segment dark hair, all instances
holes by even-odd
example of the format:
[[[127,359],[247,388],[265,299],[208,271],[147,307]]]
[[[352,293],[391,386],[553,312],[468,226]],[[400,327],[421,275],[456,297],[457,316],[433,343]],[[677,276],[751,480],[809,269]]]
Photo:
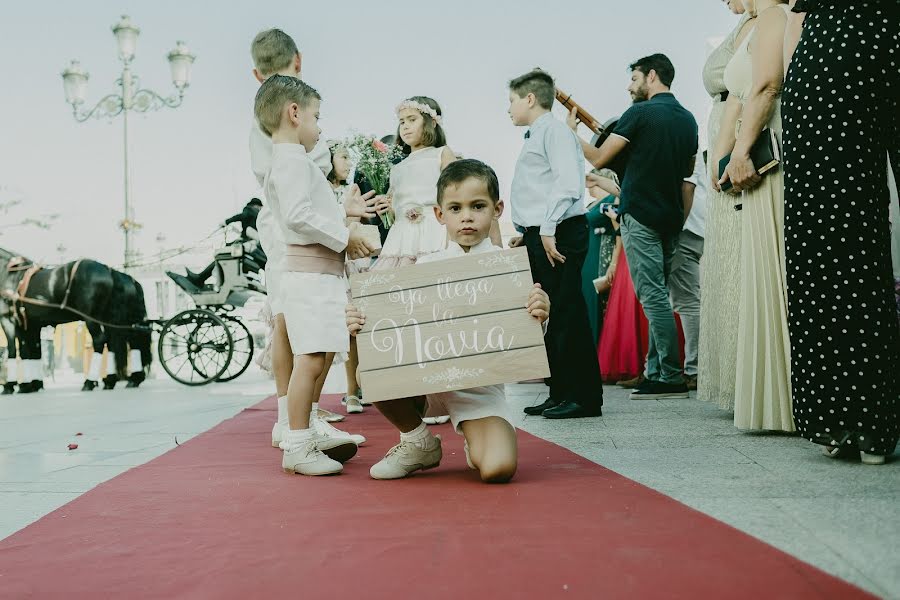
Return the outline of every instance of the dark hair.
[[[499,200],[499,183],[495,171],[489,166],[481,161],[474,159],[462,159],[450,163],[441,173],[437,182],[437,204],[442,205],[444,192],[448,186],[456,186],[471,178],[479,179],[485,184],[490,199],[496,204]]]
[[[553,103],[556,96],[555,82],[550,74],[540,69],[535,69],[530,72],[515,78],[509,82],[509,89],[515,93],[521,98],[525,97],[530,93],[535,95],[538,105],[547,110],[552,109]]]
[[[447,143],[445,133],[441,125],[436,122],[431,116],[425,113],[421,113],[424,121],[423,128],[423,136],[421,142],[423,146],[444,147]],[[422,96],[413,96],[406,100],[426,105],[434,109],[438,116],[443,115],[440,106],[433,98]],[[399,124],[396,134],[396,142],[401,148],[404,154],[410,154],[412,150],[402,139],[400,134]]]
[[[332,167],[332,169],[326,178],[329,182],[340,185],[344,185],[348,182],[345,180],[337,180],[336,170],[334,168],[334,158],[337,151],[342,151],[347,152],[346,147],[338,143],[328,145]]]
[[[257,206],[261,207],[263,203],[262,202],[259,198],[258,198],[253,197],[247,204],[250,206]]]
[[[651,70],[655,71],[661,83],[667,87],[671,87],[675,74],[675,69],[669,58],[663,54],[658,53],[640,59],[629,65],[629,71],[638,70],[646,76],[648,75]]]

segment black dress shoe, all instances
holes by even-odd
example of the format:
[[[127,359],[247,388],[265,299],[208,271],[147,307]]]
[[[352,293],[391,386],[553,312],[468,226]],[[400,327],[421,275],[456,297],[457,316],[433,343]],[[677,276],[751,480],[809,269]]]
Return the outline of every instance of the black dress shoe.
[[[587,408],[573,401],[566,401],[556,407],[545,410],[542,414],[545,418],[552,419],[558,419],[577,418],[602,416],[602,407],[598,406],[595,408]]]
[[[549,396],[544,402],[535,406],[529,406],[524,408],[524,412],[525,414],[534,416],[541,415],[547,410],[555,407],[559,405],[560,403],[554,400]]]

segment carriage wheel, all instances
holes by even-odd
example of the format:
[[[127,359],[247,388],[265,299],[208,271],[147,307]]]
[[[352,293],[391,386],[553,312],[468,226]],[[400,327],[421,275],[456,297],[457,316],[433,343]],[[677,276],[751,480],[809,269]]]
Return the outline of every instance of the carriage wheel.
[[[224,319],[230,330],[233,342],[233,352],[232,357],[225,371],[215,380],[218,382],[227,382],[235,379],[245,372],[252,360],[254,353],[254,340],[248,328],[238,319],[234,317],[226,316]]]
[[[220,317],[208,311],[200,309],[190,309],[182,312],[166,322],[159,337],[158,352],[160,363],[169,376],[180,383],[191,386],[203,385],[217,379],[228,369],[234,349],[232,337],[229,327]]]

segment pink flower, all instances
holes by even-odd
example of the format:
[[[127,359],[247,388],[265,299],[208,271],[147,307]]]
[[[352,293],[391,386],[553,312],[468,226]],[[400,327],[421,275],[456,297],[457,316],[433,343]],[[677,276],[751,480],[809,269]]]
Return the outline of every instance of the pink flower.
[[[382,153],[387,153],[389,149],[387,145],[381,141],[379,140],[374,140],[373,143],[373,147],[377,150]]]
[[[405,212],[405,216],[408,221],[412,223],[418,223],[422,221],[423,217],[423,213],[420,207],[411,207]]]

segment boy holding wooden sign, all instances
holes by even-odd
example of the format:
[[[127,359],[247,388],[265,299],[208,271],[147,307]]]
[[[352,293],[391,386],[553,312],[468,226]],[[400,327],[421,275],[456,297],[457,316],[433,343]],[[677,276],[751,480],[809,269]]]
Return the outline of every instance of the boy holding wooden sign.
[[[437,205],[434,210],[437,221],[446,226],[450,243],[447,249],[419,258],[417,265],[474,254],[499,255],[503,252],[489,240],[492,223],[502,213],[503,203],[499,198],[499,186],[496,175],[490,167],[477,160],[466,159],[450,163],[441,174],[437,184]],[[509,482],[517,469],[517,446],[515,429],[506,418],[506,400],[503,385],[486,385],[460,390],[428,394],[427,399],[432,409],[449,415],[456,431],[464,436],[467,461],[471,469],[477,469],[484,482]],[[370,474],[374,479],[396,479],[405,477],[416,471],[437,467],[442,459],[441,439],[428,430],[416,408],[414,397],[375,402],[376,407],[400,432],[401,442],[392,448],[383,459],[372,467]],[[473,337],[459,343],[484,354],[476,354],[453,360],[461,352],[454,352],[437,335],[409,353],[409,358],[392,360],[414,370],[422,366],[424,358],[413,359],[413,355],[423,353],[436,362],[447,360],[450,366],[430,377],[460,378],[480,370],[467,367],[473,359],[487,365],[494,345],[500,350],[495,355],[501,362],[507,360],[502,352],[513,345],[512,335],[504,340],[502,327],[497,326],[484,330],[481,338]],[[440,300],[449,300],[453,296],[465,295],[475,305],[488,295],[493,284],[477,277],[469,280],[439,283],[435,294]],[[549,297],[536,283],[528,296],[527,312],[542,324],[549,318]],[[348,328],[352,335],[375,332],[378,324],[366,329],[366,317],[360,309],[352,305],[346,310]],[[424,317],[432,322],[427,326],[437,331],[454,324],[454,316],[442,313]],[[404,295],[413,307],[420,290],[412,289],[392,292],[402,304]],[[543,357],[544,351],[538,330],[537,356]],[[396,339],[389,350],[399,354],[401,341]],[[411,319],[392,329],[402,336],[399,330],[415,320]],[[501,315],[491,315],[495,319],[492,323],[500,323]],[[390,381],[390,385],[401,386],[401,381]],[[386,342],[393,333],[389,331],[382,341]],[[437,303],[430,310],[438,312]]]

